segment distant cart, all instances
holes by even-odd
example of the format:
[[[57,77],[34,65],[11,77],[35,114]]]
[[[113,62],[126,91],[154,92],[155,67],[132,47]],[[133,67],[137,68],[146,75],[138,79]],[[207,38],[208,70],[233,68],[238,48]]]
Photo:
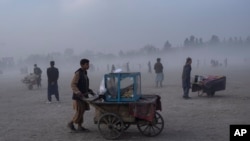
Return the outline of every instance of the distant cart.
[[[199,97],[205,93],[208,95],[206,96],[214,96],[216,91],[226,90],[226,76],[206,76],[208,77],[196,75],[192,84],[192,92],[198,92]]]
[[[102,136],[106,139],[116,139],[120,137],[131,125],[136,125],[141,134],[151,137],[156,136],[161,133],[164,127],[164,122],[163,118],[158,111],[161,110],[161,105],[160,96],[151,94],[147,95],[142,95],[140,92],[140,73],[113,73],[105,75],[105,86],[107,90],[104,95],[100,95],[97,97],[87,99],[83,99],[97,110],[94,119],[94,123],[98,125],[98,129]],[[112,87],[109,87],[108,84],[112,79]],[[114,95],[114,86],[115,86],[116,95]],[[127,87],[123,87],[123,83],[127,85]]]
[[[32,90],[34,85],[37,85],[38,76],[33,73],[31,73],[26,76],[21,80],[22,82],[22,83],[26,84],[29,90]]]

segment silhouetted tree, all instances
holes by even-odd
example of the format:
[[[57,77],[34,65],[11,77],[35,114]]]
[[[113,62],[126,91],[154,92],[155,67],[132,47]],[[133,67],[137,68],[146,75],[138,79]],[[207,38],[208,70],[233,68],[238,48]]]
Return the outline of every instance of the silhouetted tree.
[[[189,47],[190,45],[189,39],[187,37],[184,42],[184,47]]]
[[[202,46],[203,44],[203,39],[201,38],[199,38],[199,45]]]
[[[250,37],[249,35],[246,39],[246,45],[250,45]]]
[[[230,37],[228,43],[231,44],[233,43],[233,41],[232,37]]]
[[[171,48],[173,46],[168,42],[170,41],[166,41],[163,48],[163,51],[165,51]]]
[[[195,36],[193,35],[191,35],[189,41],[190,46],[193,46],[191,47],[195,46]]]
[[[243,41],[241,37],[239,37],[238,43],[241,47],[243,45]]]
[[[124,57],[125,55],[123,51],[121,49],[119,52],[119,56]]]
[[[149,54],[155,53],[159,50],[154,46],[149,44],[145,46],[140,50],[144,53]]]
[[[220,42],[219,37],[216,35],[212,35],[212,36],[209,42],[211,46],[212,45],[218,45]]]

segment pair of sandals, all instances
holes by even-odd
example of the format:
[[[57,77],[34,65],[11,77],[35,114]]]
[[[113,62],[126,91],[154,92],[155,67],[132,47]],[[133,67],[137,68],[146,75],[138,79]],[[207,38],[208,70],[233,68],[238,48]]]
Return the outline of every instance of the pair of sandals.
[[[69,127],[71,131],[84,132],[90,132],[90,130],[85,128],[81,126],[78,126],[78,128],[76,130],[73,124],[71,123],[69,123],[68,125],[68,129]]]

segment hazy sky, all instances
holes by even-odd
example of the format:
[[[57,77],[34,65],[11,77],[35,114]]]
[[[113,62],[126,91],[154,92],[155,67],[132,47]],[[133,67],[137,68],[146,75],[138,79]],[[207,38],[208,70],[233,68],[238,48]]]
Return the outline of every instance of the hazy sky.
[[[162,48],[167,39],[174,46],[179,46],[183,44],[184,39],[192,34],[205,40],[208,40],[212,34],[216,34],[221,38],[228,38],[232,36],[236,36],[245,38],[250,35],[250,0],[0,0],[0,57],[11,55],[12,51],[22,54],[40,52],[45,54],[52,51],[58,51],[62,52],[67,48],[75,48],[75,53],[81,52],[87,49],[104,52],[113,51],[116,53],[120,50],[138,49],[147,44],[151,44],[157,47]]]

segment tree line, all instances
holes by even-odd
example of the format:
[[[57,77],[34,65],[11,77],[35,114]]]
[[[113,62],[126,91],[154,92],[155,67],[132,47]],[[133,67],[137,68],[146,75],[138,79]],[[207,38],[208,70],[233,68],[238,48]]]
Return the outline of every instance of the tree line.
[[[227,39],[223,38],[224,39],[220,39],[218,35],[212,35],[211,38],[206,41],[199,37],[195,37],[194,35],[190,35],[192,36],[186,38],[183,42],[183,44],[181,47],[173,46],[170,41],[167,40],[163,45],[161,48],[157,47],[151,44],[147,44],[139,49],[135,50],[126,51],[120,50],[117,54],[113,53],[94,52],[90,50],[85,50],[81,53],[77,55],[75,53],[73,48],[69,48],[65,49],[63,53],[59,52],[54,52],[46,54],[47,55],[36,53],[38,54],[31,54],[25,58],[24,59],[20,59],[15,63],[21,64],[25,64],[42,63],[46,64],[48,61],[53,60],[58,60],[63,61],[66,63],[73,63],[77,60],[81,59],[82,57],[83,56],[92,60],[109,59],[111,60],[118,57],[130,57],[128,58],[135,57],[141,55],[152,55],[165,53],[170,52],[176,49],[177,48],[182,48],[187,49],[191,48],[214,47],[212,46],[218,47],[225,46],[225,47],[229,46],[234,47],[250,47],[250,36],[246,37],[247,38],[235,37],[231,37]],[[6,57],[3,57],[4,58],[0,58],[0,69],[6,68],[8,66],[13,66],[15,62],[12,57],[7,57],[8,58],[12,58],[6,61]]]

